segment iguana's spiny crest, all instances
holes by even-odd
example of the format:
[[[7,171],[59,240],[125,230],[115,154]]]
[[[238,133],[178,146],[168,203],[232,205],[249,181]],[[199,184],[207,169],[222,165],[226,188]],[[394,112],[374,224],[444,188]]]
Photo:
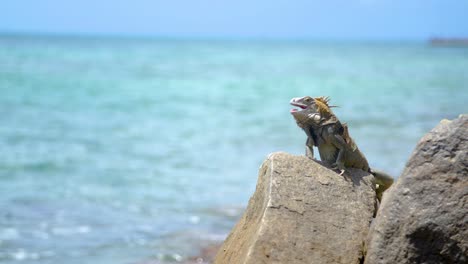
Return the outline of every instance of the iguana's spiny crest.
[[[329,106],[328,103],[330,100],[331,99],[327,96],[328,97],[321,96],[323,97],[319,97],[313,98],[318,112],[319,112],[321,116],[325,117],[329,117],[334,115],[330,108],[336,106]]]

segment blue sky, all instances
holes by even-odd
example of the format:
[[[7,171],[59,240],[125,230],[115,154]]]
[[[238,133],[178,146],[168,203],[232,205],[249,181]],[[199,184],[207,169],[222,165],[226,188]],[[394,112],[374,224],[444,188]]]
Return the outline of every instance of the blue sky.
[[[55,0],[5,0],[0,7],[0,31],[11,32],[134,35],[189,37],[241,37],[345,39],[426,39],[433,36],[452,37],[468,37],[468,0],[326,0],[320,1],[310,0],[163,0],[83,0],[77,1]]]

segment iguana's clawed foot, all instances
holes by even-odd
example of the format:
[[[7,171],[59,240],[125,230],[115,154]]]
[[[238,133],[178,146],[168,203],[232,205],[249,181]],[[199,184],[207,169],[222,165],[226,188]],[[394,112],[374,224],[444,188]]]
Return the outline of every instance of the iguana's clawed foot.
[[[343,175],[345,172],[345,168],[343,164],[339,164],[336,163],[332,164],[331,168],[334,169],[339,170],[340,174],[338,175]]]

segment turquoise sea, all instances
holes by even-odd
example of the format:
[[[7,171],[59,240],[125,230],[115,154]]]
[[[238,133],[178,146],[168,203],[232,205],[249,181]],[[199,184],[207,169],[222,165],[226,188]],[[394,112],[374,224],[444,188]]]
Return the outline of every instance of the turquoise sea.
[[[255,188],[258,168],[269,153],[280,150],[303,155],[305,136],[289,114],[291,98],[306,95],[331,97],[338,117],[349,124],[351,134],[373,167],[384,170],[398,177],[419,138],[444,118],[452,119],[468,111],[468,48],[433,47],[423,42],[367,42],[216,40],[24,36],[2,35],[0,39],[0,263],[60,263],[128,264],[180,262],[198,254],[202,248],[222,241],[238,219]]]

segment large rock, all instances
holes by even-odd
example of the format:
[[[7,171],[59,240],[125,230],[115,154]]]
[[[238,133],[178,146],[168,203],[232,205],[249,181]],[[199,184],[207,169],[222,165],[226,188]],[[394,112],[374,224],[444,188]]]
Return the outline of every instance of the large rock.
[[[365,262],[369,264],[384,263],[467,263],[468,243],[468,146],[468,116],[464,115],[453,121],[444,120],[436,127],[422,138],[418,144],[403,173],[395,184],[385,195],[373,226]]]
[[[266,263],[359,263],[363,256],[363,247],[375,209],[376,196],[373,182],[373,176],[360,170],[350,170],[350,176],[340,176],[335,172],[303,156],[294,156],[284,153],[274,153],[269,156],[260,169],[256,191],[251,199],[245,212],[224,243],[216,256],[215,263],[224,264],[249,263],[253,264]]]

